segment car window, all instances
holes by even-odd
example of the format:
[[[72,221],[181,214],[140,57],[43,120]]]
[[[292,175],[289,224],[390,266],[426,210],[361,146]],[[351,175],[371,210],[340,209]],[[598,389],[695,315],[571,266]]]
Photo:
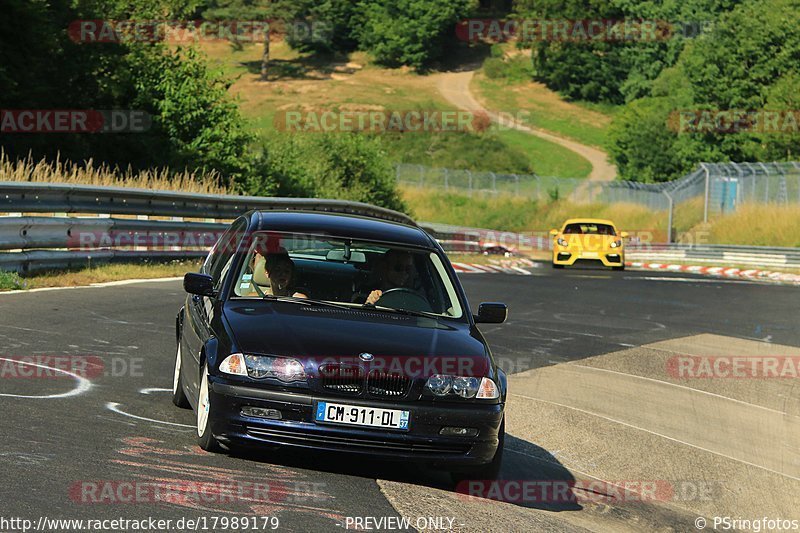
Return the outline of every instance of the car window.
[[[355,241],[324,236],[257,232],[238,273],[232,296],[244,298],[261,298],[269,296],[296,296],[356,307],[371,305],[380,308],[424,312],[445,317],[460,318],[464,316],[462,304],[442,262],[436,253],[376,242]]]
[[[203,271],[211,276],[214,282],[215,287],[219,288],[219,286],[235,253],[241,242],[246,230],[247,222],[243,217],[235,221],[231,226],[220,238],[214,246],[207,259],[203,267]]]
[[[600,235],[616,236],[616,232],[613,227],[607,224],[587,223],[572,223],[565,226],[563,234],[577,234]]]

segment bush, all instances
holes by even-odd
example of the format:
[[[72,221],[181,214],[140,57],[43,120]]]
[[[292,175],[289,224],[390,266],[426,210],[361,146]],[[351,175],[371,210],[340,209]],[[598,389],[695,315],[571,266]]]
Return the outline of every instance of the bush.
[[[4,271],[0,270],[0,290],[19,290],[26,289],[28,285],[16,272]]]
[[[246,193],[260,195],[276,194],[280,196],[333,198],[364,202],[405,212],[406,207],[399,195],[395,185],[394,171],[382,149],[378,138],[356,133],[340,134],[311,134],[283,135],[269,139],[264,146],[263,172],[246,180]]]

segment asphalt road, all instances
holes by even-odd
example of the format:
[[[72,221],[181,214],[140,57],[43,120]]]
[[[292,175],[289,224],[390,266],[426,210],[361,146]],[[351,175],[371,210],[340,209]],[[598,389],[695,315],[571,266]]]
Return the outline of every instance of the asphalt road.
[[[461,508],[464,503],[447,491],[446,476],[409,465],[357,462],[333,455],[273,453],[247,457],[205,454],[194,444],[193,413],[173,407],[169,399],[174,359],[174,317],[183,299],[180,281],[167,281],[103,287],[0,295],[0,390],[2,478],[0,485],[0,518],[20,517],[38,521],[39,517],[87,519],[172,519],[203,517],[226,516],[278,516],[281,531],[332,530],[359,517],[396,517],[416,505],[422,514],[455,519],[449,527],[474,531],[490,529],[481,517]],[[617,272],[588,269],[555,271],[537,267],[531,276],[491,274],[462,276],[473,309],[481,301],[506,301],[511,311],[507,324],[483,328],[501,365],[521,377],[615,352],[705,333],[800,347],[797,306],[800,289],[775,285],[703,278],[667,273]],[[581,506],[553,509],[537,508],[510,524],[515,529],[611,529],[616,520],[642,519],[638,524],[682,530],[689,523],[685,510],[643,503],[607,511]],[[557,450],[538,449],[554,459],[549,463],[530,459],[535,439],[519,431],[507,445],[517,453],[508,454],[504,470],[517,478],[567,479],[575,473],[566,460],[561,464]],[[67,356],[91,365],[89,380],[78,380],[55,371],[47,380],[21,375],[22,366],[12,359],[39,355],[44,368]],[[247,492],[237,498],[218,493],[223,486]],[[155,493],[146,485],[156,480],[173,492]],[[448,527],[447,520],[421,524]],[[217,531],[230,529],[217,522]]]

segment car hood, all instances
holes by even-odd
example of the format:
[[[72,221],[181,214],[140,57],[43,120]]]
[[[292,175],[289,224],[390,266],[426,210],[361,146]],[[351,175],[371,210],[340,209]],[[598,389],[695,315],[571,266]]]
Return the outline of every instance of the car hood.
[[[378,356],[418,357],[423,356],[466,356],[488,360],[487,349],[479,334],[472,334],[469,324],[375,311],[364,311],[305,305],[286,302],[265,302],[253,300],[245,302],[230,302],[225,306],[224,314],[239,349],[244,353],[267,354],[315,358],[334,357],[353,358],[365,352]]]

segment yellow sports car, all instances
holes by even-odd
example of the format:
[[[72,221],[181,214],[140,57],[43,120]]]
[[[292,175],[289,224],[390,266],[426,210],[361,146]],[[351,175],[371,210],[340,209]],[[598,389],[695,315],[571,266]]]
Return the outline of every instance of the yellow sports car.
[[[599,261],[604,265],[616,270],[625,270],[624,244],[623,240],[629,236],[626,232],[618,232],[612,221],[599,219],[569,219],[563,225],[560,231],[556,229],[551,230],[550,234],[554,239],[552,264],[554,268],[561,268],[572,265],[579,260]]]

